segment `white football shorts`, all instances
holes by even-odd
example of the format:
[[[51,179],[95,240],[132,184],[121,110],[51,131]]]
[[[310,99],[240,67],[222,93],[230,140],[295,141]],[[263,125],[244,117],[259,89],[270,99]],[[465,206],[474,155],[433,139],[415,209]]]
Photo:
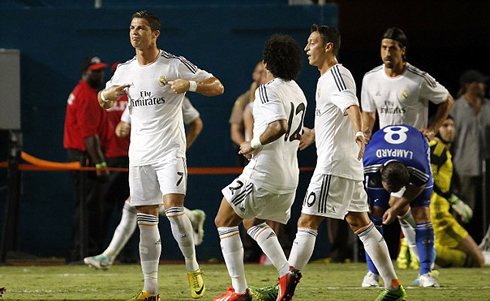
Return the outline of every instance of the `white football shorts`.
[[[272,193],[262,188],[258,187],[249,181],[248,177],[241,175],[229,185],[222,189],[222,194],[232,207],[238,216],[239,216],[243,219],[251,219],[255,218],[274,221],[286,224],[290,218],[291,212],[291,207],[295,198],[295,192],[283,194]]]
[[[129,180],[131,200],[130,201],[131,206],[163,205],[163,196],[169,194],[186,194],[187,178],[187,172],[186,159],[182,157],[177,157],[164,160],[158,163],[142,166],[129,166]]]
[[[344,219],[348,212],[368,212],[367,195],[363,186],[363,182],[326,174],[316,173],[316,171],[312,177],[303,202],[302,213],[310,215],[321,216],[338,219]]]

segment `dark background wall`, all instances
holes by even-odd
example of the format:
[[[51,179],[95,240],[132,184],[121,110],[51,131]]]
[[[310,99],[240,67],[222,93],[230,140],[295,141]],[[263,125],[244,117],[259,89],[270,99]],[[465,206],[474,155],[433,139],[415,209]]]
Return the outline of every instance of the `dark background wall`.
[[[379,56],[380,36],[387,27],[398,26],[404,30],[409,39],[408,56],[410,62],[421,69],[427,71],[455,95],[458,88],[458,78],[465,69],[474,68],[490,74],[489,1],[387,1],[339,0],[338,5],[289,7],[284,0],[264,1],[255,0],[243,1],[210,0],[202,1],[166,1],[163,7],[158,0],[146,0],[144,6],[135,6],[132,0],[103,0],[104,7],[98,11],[92,8],[93,1],[31,0],[7,0],[0,3],[0,48],[20,49],[22,53],[22,121],[25,149],[30,154],[48,160],[63,161],[65,156],[62,143],[64,117],[67,97],[79,79],[79,62],[84,56],[97,55],[108,63],[126,60],[135,54],[128,40],[128,27],[131,13],[147,7],[161,16],[162,32],[158,45],[171,53],[185,56],[200,67],[213,73],[224,83],[227,92],[222,96],[208,99],[194,94],[188,95],[201,113],[205,125],[203,133],[188,154],[189,166],[235,166],[234,150],[229,139],[228,117],[235,98],[249,87],[253,65],[261,59],[262,45],[270,35],[277,32],[291,35],[304,47],[311,23],[338,25],[342,33],[341,62],[352,71],[360,91],[363,74],[381,63]],[[23,175],[23,190],[19,242],[19,250],[43,256],[63,256],[68,246],[73,205],[72,189],[68,174],[60,172],[30,172]],[[188,206],[205,208],[210,218],[206,224],[206,240],[199,252],[201,260],[219,256],[219,244],[212,221],[221,197],[220,189],[232,180],[234,176],[189,176]],[[313,123],[314,91],[318,74],[304,59],[304,69],[298,81],[311,104],[305,120],[310,127]],[[311,173],[303,173],[292,220],[297,217],[301,200]],[[0,170],[0,222],[3,218],[5,203],[5,172]],[[300,155],[301,166],[313,166],[315,161],[315,152],[311,149]],[[162,241],[168,246],[176,246],[168,230],[168,223],[162,220]],[[176,248],[168,247],[163,259],[181,258]],[[3,131],[0,135],[1,146],[0,161],[5,157],[6,135]]]
[[[22,115],[22,130],[24,137],[24,148],[27,153],[48,160],[64,162],[63,129],[67,97],[80,78],[80,61],[83,57],[96,55],[109,64],[118,61],[124,61],[134,56],[134,49],[130,46],[128,30],[131,14],[145,7],[105,7],[99,10],[88,7],[67,7],[46,0],[54,7],[36,6],[29,8],[9,7],[0,10],[0,48],[21,49]],[[304,45],[312,22],[338,25],[337,6],[331,5],[323,7],[313,6],[292,7],[282,4],[252,5],[213,5],[152,7],[152,11],[159,15],[162,21],[162,33],[158,42],[159,46],[169,52],[185,56],[201,68],[211,72],[223,82],[226,92],[222,97],[208,98],[190,93],[189,98],[200,112],[204,123],[204,131],[188,153],[188,167],[206,166],[212,167],[231,166],[236,165],[236,155],[230,139],[228,120],[235,98],[250,87],[252,70],[260,59],[263,45],[270,35],[278,32],[293,36],[300,44]],[[68,172],[24,172],[23,177],[21,215],[19,237],[19,250],[43,256],[64,256],[70,240],[71,215],[74,203],[72,195],[73,191]],[[213,220],[222,196],[220,190],[232,180],[235,176],[190,176],[187,207],[204,209],[209,216],[201,259],[219,256],[219,242]],[[305,56],[303,73],[298,81],[309,98],[313,99],[318,71],[307,66]],[[162,241],[176,246],[168,228],[167,220],[162,220]],[[302,154],[302,166],[313,166],[315,162],[314,148]],[[181,259],[178,248],[165,248],[163,259]],[[312,108],[306,117],[311,127],[313,120]],[[4,210],[5,196],[0,199],[0,210]],[[298,193],[298,199],[302,199],[302,193]]]

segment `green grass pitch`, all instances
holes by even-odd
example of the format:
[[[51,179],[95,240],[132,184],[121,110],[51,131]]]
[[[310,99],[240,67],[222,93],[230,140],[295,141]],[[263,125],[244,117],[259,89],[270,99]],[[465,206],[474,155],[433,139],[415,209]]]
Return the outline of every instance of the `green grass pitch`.
[[[0,267],[0,287],[6,287],[7,291],[0,300],[121,300],[129,298],[142,288],[142,275],[139,265],[116,265],[107,271],[94,270],[84,266],[42,266]],[[316,301],[327,300],[374,300],[379,293],[379,289],[364,289],[359,287],[367,267],[363,264],[338,264],[310,263],[303,272],[303,279],[297,288],[294,300],[312,300]],[[480,269],[442,269],[439,278],[441,288],[422,289],[411,284],[418,272],[413,270],[396,270],[407,290],[408,296],[407,300],[416,300],[437,301],[441,300],[490,301],[490,267]],[[184,264],[162,265],[159,271],[160,294],[163,300],[193,300],[189,294]],[[211,300],[215,297],[224,293],[230,282],[226,268],[223,264],[209,265],[203,264],[203,268],[207,288],[206,295],[200,300]],[[276,272],[272,266],[246,265],[247,280],[250,285],[260,286],[272,284],[276,281]]]

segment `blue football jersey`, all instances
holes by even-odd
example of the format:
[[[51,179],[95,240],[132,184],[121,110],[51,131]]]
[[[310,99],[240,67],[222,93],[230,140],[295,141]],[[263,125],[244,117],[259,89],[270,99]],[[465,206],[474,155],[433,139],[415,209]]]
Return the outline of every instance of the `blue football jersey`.
[[[381,166],[385,165],[388,161],[395,160],[402,162],[407,168],[410,174],[410,182],[418,187],[426,184],[426,187],[431,187],[433,182],[430,164],[430,154],[428,141],[424,135],[414,127],[406,125],[394,125],[384,127],[375,133],[366,148],[363,159],[364,169],[364,173],[367,177],[378,172]]]

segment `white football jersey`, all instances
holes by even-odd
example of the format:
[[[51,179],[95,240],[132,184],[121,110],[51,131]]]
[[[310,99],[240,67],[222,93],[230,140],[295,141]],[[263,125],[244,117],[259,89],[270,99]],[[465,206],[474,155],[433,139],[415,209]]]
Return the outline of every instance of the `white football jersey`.
[[[168,86],[167,81],[182,79],[197,81],[202,81],[214,75],[198,68],[183,57],[178,57],[161,50],[159,56],[156,61],[148,65],[140,65],[136,57],[119,65],[110,81],[106,84],[106,88],[115,85],[131,84],[127,91],[128,97],[128,105],[131,117],[131,140],[129,152],[130,166],[137,166],[149,165],[160,161],[165,158],[185,157],[186,144],[183,120],[182,105],[186,93],[177,94]]]
[[[427,73],[407,63],[406,68],[403,74],[393,78],[387,76],[384,69],[384,65],[379,66],[366,73],[363,79],[361,94],[361,102],[363,111],[368,112],[378,112],[380,128],[390,125],[406,124],[414,127],[420,130],[428,126],[428,101],[439,104],[446,100],[449,94],[448,90]]]
[[[260,137],[265,131],[267,127],[271,122],[283,119],[287,121],[288,125],[288,129],[285,135],[274,141],[262,147],[258,153],[253,157],[245,168],[243,174],[249,174],[251,182],[255,185],[264,189],[272,193],[282,194],[294,192],[298,186],[299,172],[297,155],[307,104],[306,97],[301,89],[294,80],[286,81],[280,78],[277,78],[256,88],[253,111],[254,121],[253,133],[254,137]]]
[[[357,160],[359,148],[355,141],[356,137],[349,118],[345,110],[353,105],[360,105],[356,96],[356,87],[355,82],[350,71],[339,63],[332,67],[318,79],[316,95],[315,126],[315,136],[317,151],[317,163],[315,172],[323,173],[354,180],[363,180],[363,168],[362,161]]]
[[[183,105],[182,106],[183,120],[184,124],[188,125],[200,117],[200,113],[193,106],[190,101],[187,97],[184,97]],[[129,111],[129,106],[126,106],[126,107],[121,117],[121,121],[126,123],[131,124],[131,119]]]

